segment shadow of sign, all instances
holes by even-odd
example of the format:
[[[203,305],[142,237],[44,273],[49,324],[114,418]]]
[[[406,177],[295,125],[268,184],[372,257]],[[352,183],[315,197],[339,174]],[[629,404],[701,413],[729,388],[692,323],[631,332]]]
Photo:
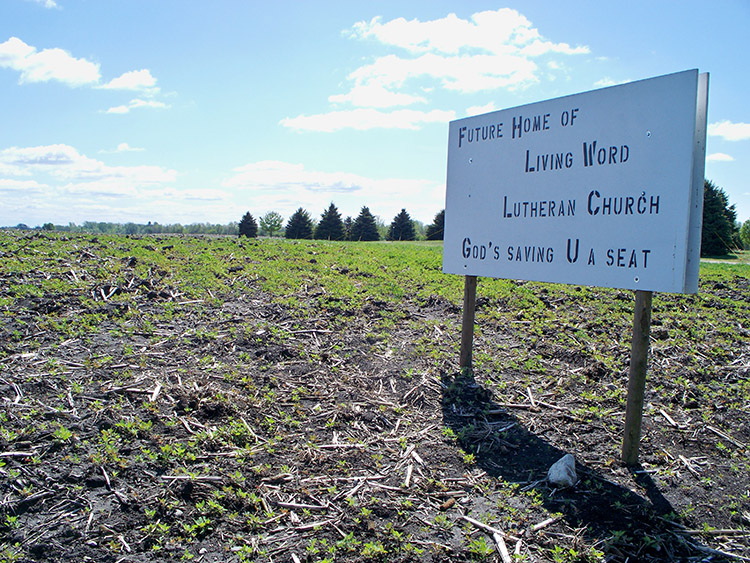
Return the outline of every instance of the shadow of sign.
[[[534,434],[506,409],[493,402],[492,393],[470,377],[457,375],[442,377],[442,409],[444,426],[451,429],[460,447],[469,455],[473,455],[472,461],[490,476],[518,486],[519,492],[534,493],[548,512],[561,514],[561,520],[589,545],[604,553],[607,561],[724,561],[721,553],[698,544],[686,534],[680,533],[681,525],[671,505],[648,474],[638,468],[631,473],[641,490],[639,494],[608,479],[599,472],[576,460],[577,483],[573,487],[557,489],[547,481],[547,472],[552,465],[567,453]],[[552,525],[541,533],[559,537],[561,530]],[[564,559],[586,561],[596,559]],[[563,532],[570,535],[569,529]]]

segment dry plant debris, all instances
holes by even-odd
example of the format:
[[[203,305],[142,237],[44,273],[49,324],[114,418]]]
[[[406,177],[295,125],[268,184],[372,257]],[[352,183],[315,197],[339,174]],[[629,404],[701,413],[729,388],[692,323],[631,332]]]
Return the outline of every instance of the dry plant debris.
[[[479,284],[473,378],[456,374],[462,279],[441,274],[441,247],[428,244],[351,244],[199,237],[118,237],[2,232],[0,246],[0,561],[330,561],[699,561],[750,560],[750,400],[750,267],[704,264],[699,296],[656,295],[640,467],[630,472],[619,464],[633,300],[631,292],[482,279]],[[575,487],[556,491],[544,481],[548,467],[567,452],[575,455],[579,480]]]

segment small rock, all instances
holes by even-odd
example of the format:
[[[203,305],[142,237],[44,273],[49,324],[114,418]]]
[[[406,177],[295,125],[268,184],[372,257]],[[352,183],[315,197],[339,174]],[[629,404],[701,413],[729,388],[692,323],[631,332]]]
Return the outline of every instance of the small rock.
[[[550,483],[551,484],[557,487],[573,487],[577,481],[577,477],[575,469],[575,460],[572,454],[567,454],[552,465],[548,472],[547,478]]]
[[[454,506],[456,502],[454,497],[451,497],[440,506],[440,510],[444,511],[449,509]]]

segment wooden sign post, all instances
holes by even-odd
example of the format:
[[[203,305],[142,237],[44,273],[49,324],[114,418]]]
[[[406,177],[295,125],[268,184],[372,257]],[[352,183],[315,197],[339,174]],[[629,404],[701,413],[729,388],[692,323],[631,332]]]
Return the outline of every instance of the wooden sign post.
[[[624,436],[622,450],[622,460],[625,465],[632,466],[638,464],[638,459],[642,417],[649,345],[652,303],[652,291],[636,291],[632,342]]]
[[[462,330],[460,356],[460,370],[462,375],[470,375],[472,371],[472,359],[473,335],[475,315],[476,300],[477,276],[465,276],[465,281],[462,318]]]

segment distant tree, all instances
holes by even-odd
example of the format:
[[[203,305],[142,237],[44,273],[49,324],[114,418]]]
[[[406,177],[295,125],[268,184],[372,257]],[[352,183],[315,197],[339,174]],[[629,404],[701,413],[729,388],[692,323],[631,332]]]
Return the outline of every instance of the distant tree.
[[[744,249],[750,250],[750,219],[747,219],[742,225],[739,231],[739,237]]]
[[[344,240],[348,241],[352,241],[351,236],[353,224],[353,219],[349,216],[348,215],[344,221],[344,234],[345,238]]]
[[[387,239],[391,241],[411,241],[415,240],[415,232],[413,223],[407,211],[402,208],[401,212],[394,217],[389,229]]]
[[[146,226],[146,233],[151,234],[159,234],[163,232],[162,226],[157,222],[153,222],[149,222]],[[100,232],[105,233],[110,232],[107,227],[108,224],[104,223],[100,223]]]
[[[356,241],[376,241],[380,240],[380,236],[375,219],[367,206],[363,206],[358,216],[352,225],[351,234],[351,240]]]
[[[335,205],[331,203],[328,209],[321,214],[321,219],[314,231],[314,238],[324,240],[335,240],[333,241],[345,240],[345,232],[344,225],[339,212]]]
[[[260,218],[260,224],[261,234],[273,237],[275,233],[281,231],[283,227],[283,217],[278,213],[274,211],[270,211]]]
[[[313,224],[310,216],[308,212],[302,208],[299,208],[290,218],[286,226],[285,237],[289,239],[313,239]]]
[[[138,224],[130,222],[123,224],[119,223],[86,221],[80,226],[71,222],[66,226],[54,225],[54,230],[64,232],[82,232],[112,234],[141,235],[146,234],[165,233],[188,234],[203,234],[238,235],[239,231],[238,222],[231,222],[227,224],[195,223],[183,226],[179,223],[162,225],[158,223]],[[36,228],[43,230],[45,226]]]
[[[380,240],[387,240],[389,229],[389,225],[386,225],[384,221],[378,216],[374,216]]]
[[[258,225],[255,219],[250,212],[246,212],[243,216],[239,224],[239,229],[238,234],[240,237],[244,236],[249,238],[253,238],[257,237],[258,231]]]
[[[412,224],[414,225],[415,235],[415,240],[425,240],[425,231],[426,229],[424,223],[416,219],[412,219]]]
[[[736,213],[734,205],[729,205],[728,197],[724,191],[709,180],[704,180],[704,187],[703,224],[702,231],[701,256],[718,256],[727,254],[736,247],[735,233],[736,225]]]
[[[426,232],[426,236],[427,240],[444,240],[444,231],[445,211],[444,209],[437,213],[433,221],[434,222],[427,227]]]
[[[44,224],[43,223],[42,230],[49,231],[54,231],[55,229],[55,227],[53,223],[49,222]]]

